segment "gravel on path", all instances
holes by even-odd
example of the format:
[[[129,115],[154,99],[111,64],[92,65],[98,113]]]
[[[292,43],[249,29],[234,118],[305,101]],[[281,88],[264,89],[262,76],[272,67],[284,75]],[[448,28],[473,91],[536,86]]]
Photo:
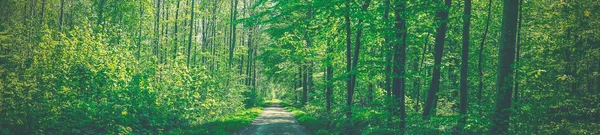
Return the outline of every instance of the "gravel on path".
[[[306,135],[304,128],[299,125],[295,119],[293,113],[289,112],[278,103],[273,103],[268,107],[264,108],[263,112],[252,122],[252,125],[243,130],[235,135]]]

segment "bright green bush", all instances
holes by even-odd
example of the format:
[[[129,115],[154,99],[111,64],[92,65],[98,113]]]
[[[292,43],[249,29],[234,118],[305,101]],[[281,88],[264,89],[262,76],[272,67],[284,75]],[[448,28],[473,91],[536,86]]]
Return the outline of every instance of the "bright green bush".
[[[1,57],[0,74],[0,130],[0,134],[114,134],[154,134],[182,132],[195,123],[202,123],[217,116],[241,110],[244,106],[242,101],[246,98],[241,93],[247,90],[244,86],[234,83],[228,86],[217,80],[236,81],[241,80],[228,71],[211,73],[202,68],[189,68],[183,63],[184,57],[177,57],[175,64],[158,64],[154,59],[138,59],[130,46],[132,42],[126,35],[114,44],[107,44],[107,34],[98,33],[90,27],[77,27],[65,34],[51,30],[45,31],[39,35],[40,41],[38,45],[22,44],[19,38],[2,39],[3,45],[14,50],[20,50]]]

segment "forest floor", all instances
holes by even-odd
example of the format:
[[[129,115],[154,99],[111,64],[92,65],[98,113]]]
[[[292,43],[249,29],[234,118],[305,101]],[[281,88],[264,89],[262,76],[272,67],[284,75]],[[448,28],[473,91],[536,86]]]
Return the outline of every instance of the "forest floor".
[[[252,125],[241,131],[237,135],[293,135],[305,135],[307,134],[302,126],[299,125],[297,121],[296,121],[292,112],[288,112],[279,102],[275,102],[270,105],[264,109],[262,113],[252,122]]]

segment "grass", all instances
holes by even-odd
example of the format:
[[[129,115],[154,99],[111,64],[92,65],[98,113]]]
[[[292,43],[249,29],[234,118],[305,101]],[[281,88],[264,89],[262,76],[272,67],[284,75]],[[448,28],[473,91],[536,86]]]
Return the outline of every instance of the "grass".
[[[263,109],[262,107],[253,107],[255,108],[250,108],[236,113],[220,117],[208,122],[203,124],[196,128],[191,130],[184,134],[191,134],[212,135],[226,135],[235,133],[249,126],[252,122],[258,115],[262,113]]]
[[[283,107],[284,105],[286,109],[287,110],[293,113],[295,118],[301,126],[303,126],[307,131],[312,133],[315,134],[327,134],[327,132],[323,132],[323,131],[327,131],[327,126],[326,122],[306,113],[306,112],[296,108],[288,105],[284,103],[282,103]]]

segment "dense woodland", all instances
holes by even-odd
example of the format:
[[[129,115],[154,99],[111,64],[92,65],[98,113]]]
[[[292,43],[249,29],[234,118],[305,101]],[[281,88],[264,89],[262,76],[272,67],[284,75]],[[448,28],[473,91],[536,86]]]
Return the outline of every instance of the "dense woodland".
[[[265,100],[280,99],[288,106],[297,108],[304,116],[296,119],[314,134],[600,134],[600,23],[600,2],[596,0],[0,0],[0,134],[214,134],[208,125],[217,118],[262,105]]]

